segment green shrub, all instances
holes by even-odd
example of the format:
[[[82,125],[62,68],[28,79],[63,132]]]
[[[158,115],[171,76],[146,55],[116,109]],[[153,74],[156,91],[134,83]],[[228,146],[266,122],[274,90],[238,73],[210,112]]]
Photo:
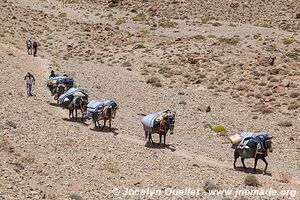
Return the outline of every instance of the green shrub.
[[[161,87],[162,87],[162,85],[159,78],[155,77],[152,77],[146,80],[147,85],[148,84],[151,84],[152,86]]]
[[[232,27],[236,27],[237,25],[233,23],[229,23],[229,26]]]
[[[163,28],[174,28],[178,26],[178,23],[176,22],[171,21],[167,19],[161,19],[158,21],[158,25]]]
[[[147,48],[142,44],[138,44],[134,46],[133,49],[138,49]]]
[[[285,127],[289,127],[293,125],[294,124],[290,121],[284,120],[286,121],[282,121],[278,123],[278,126]]]
[[[209,24],[213,25],[211,26],[217,27],[222,26],[222,24],[218,22],[213,22]]]
[[[225,127],[221,125],[218,125],[214,127],[213,130],[215,132],[221,132],[225,131]]]
[[[293,43],[297,41],[293,38],[285,38],[283,39],[282,40],[283,44],[288,45],[289,45]]]
[[[124,61],[126,62],[123,62],[121,66],[124,67],[129,67],[133,65],[128,61]]]
[[[118,25],[120,25],[126,22],[124,19],[118,19],[115,24]]]
[[[224,37],[221,37],[217,39],[222,43],[224,43],[232,45],[237,45],[241,40],[239,38],[235,37],[228,38]]]
[[[244,182],[246,186],[257,186],[255,187],[259,186],[259,183],[257,179],[254,175],[248,175],[247,177],[246,175]]]
[[[64,12],[63,12],[59,14],[58,17],[63,18],[67,17],[67,14]]]
[[[267,23],[258,23],[260,24],[255,24],[255,26],[257,26],[267,28],[272,28],[272,25]]]
[[[193,36],[194,39],[199,40],[205,40],[206,39],[205,36],[201,35],[197,35]]]
[[[138,14],[134,17],[131,19],[134,21],[145,21],[147,17],[147,15],[143,13],[140,13]]]

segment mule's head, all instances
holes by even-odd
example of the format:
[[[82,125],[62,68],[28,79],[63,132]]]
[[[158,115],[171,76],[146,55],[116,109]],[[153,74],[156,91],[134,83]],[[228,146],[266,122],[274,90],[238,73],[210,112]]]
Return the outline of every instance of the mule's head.
[[[173,113],[169,113],[167,117],[167,121],[169,128],[171,136],[172,135],[174,131],[175,121],[175,114]]]
[[[273,152],[272,143],[272,138],[274,137],[268,137],[265,142],[266,149],[270,151],[271,152]]]

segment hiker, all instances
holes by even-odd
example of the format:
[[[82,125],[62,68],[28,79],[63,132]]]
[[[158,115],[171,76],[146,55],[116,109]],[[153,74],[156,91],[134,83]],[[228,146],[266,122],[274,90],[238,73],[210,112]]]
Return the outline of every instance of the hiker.
[[[35,79],[33,75],[28,72],[24,78],[24,79],[26,82],[26,89],[27,97],[32,96],[33,96],[31,92],[32,88],[32,84],[36,83],[35,82]]]
[[[36,57],[37,51],[37,43],[35,40],[32,45],[33,51],[33,56]]]
[[[27,49],[28,51],[28,55],[31,55],[32,53],[32,42],[30,37],[26,42]]]
[[[57,76],[54,72],[54,70],[51,70],[49,77],[50,78],[48,79],[53,78]]]

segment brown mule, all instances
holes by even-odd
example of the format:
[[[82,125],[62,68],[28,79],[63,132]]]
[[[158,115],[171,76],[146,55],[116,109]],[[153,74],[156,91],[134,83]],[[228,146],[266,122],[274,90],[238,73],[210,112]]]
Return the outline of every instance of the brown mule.
[[[152,134],[155,133],[159,134],[160,141],[159,141],[158,145],[160,145],[162,141],[162,136],[164,136],[164,146],[166,146],[166,136],[169,130],[171,135],[173,134],[175,121],[175,114],[171,113],[169,113],[166,117],[166,118],[161,121],[159,125],[160,126],[153,127],[151,132],[149,132],[145,131],[145,135],[146,139],[148,136],[148,142],[154,144],[153,140],[152,139]]]
[[[93,114],[93,119],[95,126],[95,128],[100,128],[100,120],[104,120],[104,123],[102,129],[103,131],[106,125],[106,122],[109,121],[109,128],[110,132],[112,130],[111,126],[112,122],[112,119],[114,119],[116,115],[117,108],[114,108],[110,106],[105,106],[98,110],[99,111]]]

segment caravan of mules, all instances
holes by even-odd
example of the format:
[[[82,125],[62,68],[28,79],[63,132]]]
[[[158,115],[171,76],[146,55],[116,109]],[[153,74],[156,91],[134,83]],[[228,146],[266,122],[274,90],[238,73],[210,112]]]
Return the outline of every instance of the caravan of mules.
[[[105,99],[88,101],[89,94],[86,89],[74,87],[74,80],[65,75],[63,76],[56,76],[52,70],[47,83],[47,85],[53,97],[61,107],[69,110],[69,118],[78,121],[78,111],[81,111],[81,120],[83,123],[87,119],[92,120],[96,129],[104,130],[107,121],[109,121],[109,130],[112,131],[112,121],[116,116],[118,105],[114,100],[109,100]],[[269,137],[266,133],[262,132],[254,133],[250,132],[238,134],[239,139],[232,143],[237,144],[234,153],[234,168],[236,168],[236,162],[238,157],[240,157],[244,168],[247,169],[243,160],[250,158],[255,158],[254,171],[256,172],[257,161],[260,159],[265,162],[264,174],[266,173],[268,164],[265,158],[268,154],[268,152],[272,152],[272,137]],[[148,144],[155,144],[152,138],[152,134],[159,134],[159,140],[158,147],[162,142],[162,136],[164,140],[163,144],[166,148],[166,139],[167,133],[173,134],[175,125],[175,119],[176,113],[168,110],[152,113],[144,116],[141,121]],[[100,122],[103,119],[103,125],[101,129]]]

